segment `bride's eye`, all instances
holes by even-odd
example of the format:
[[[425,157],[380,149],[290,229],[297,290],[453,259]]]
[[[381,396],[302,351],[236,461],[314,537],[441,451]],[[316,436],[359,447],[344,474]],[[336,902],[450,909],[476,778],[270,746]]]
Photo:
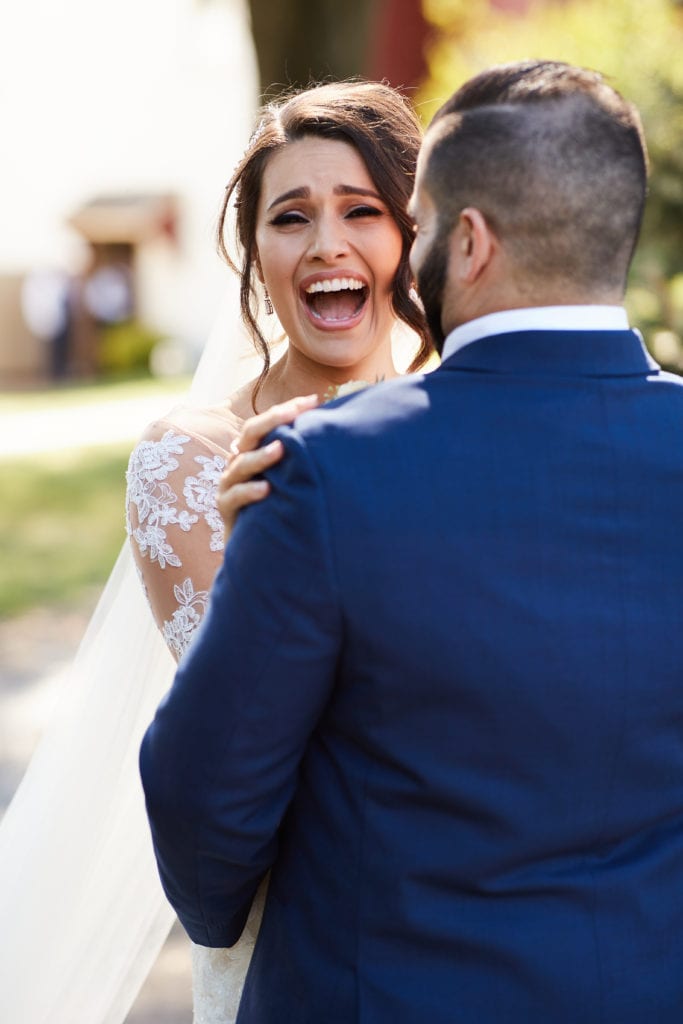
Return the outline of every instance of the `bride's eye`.
[[[273,225],[278,226],[296,224],[303,224],[307,223],[307,218],[299,212],[295,211],[286,211],[273,218],[270,222]]]
[[[346,215],[347,218],[370,217],[378,217],[383,215],[384,211],[375,207],[367,205],[362,205],[351,208]]]

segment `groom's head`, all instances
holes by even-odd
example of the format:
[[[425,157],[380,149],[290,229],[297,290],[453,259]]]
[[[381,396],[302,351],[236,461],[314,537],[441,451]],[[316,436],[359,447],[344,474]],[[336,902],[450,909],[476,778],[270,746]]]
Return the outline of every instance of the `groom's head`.
[[[490,311],[524,306],[622,301],[628,269],[640,228],[646,190],[647,158],[639,114],[595,72],[549,61],[530,61],[492,68],[464,84],[437,113],[425,136],[410,208],[418,231],[410,258],[437,348],[452,327]]]

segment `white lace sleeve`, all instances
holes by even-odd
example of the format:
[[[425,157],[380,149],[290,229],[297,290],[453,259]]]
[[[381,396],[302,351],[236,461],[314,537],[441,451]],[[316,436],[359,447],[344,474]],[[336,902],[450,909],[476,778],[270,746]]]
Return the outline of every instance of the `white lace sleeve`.
[[[206,610],[210,587],[219,566],[224,545],[221,520],[216,507],[216,487],[227,460],[209,449],[200,439],[168,427],[159,437],[160,427],[156,425],[132,452],[127,473],[127,528],[142,584],[158,625],[169,648],[177,660],[184,653]]]
[[[127,500],[126,523],[138,572],[148,601],[167,646],[177,661],[188,647],[207,608],[211,584],[221,562],[224,545],[222,525],[216,505],[216,489],[227,460],[207,446],[202,439],[166,423],[153,425],[131,455],[127,475]],[[231,949],[213,949],[192,945],[194,1024],[234,1024],[244,981],[261,920],[266,882],[255,898],[243,937]]]

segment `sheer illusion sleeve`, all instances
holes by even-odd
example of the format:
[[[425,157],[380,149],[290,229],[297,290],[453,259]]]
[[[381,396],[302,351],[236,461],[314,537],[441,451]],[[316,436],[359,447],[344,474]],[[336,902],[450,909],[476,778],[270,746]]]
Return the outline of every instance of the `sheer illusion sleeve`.
[[[178,660],[185,651],[206,609],[210,587],[221,562],[224,545],[222,523],[216,505],[216,491],[219,479],[226,465],[226,451],[204,437],[192,432],[182,420],[166,419],[152,424],[132,453],[127,474],[127,528],[140,578],[156,622],[173,656]],[[235,434],[226,432],[226,448]]]
[[[226,464],[227,447],[239,431],[239,421],[216,421],[186,409],[150,425],[131,455],[127,475],[126,525],[138,573],[154,618],[173,656],[178,660],[189,645],[206,610],[211,586],[223,558],[223,527],[216,505],[216,487]],[[242,938],[232,949],[212,949],[192,944],[193,1002],[193,1024],[234,1024],[246,972],[252,954],[261,919],[267,882],[256,897]],[[210,438],[199,428],[208,427],[214,437]],[[221,443],[216,442],[215,433],[220,433]]]

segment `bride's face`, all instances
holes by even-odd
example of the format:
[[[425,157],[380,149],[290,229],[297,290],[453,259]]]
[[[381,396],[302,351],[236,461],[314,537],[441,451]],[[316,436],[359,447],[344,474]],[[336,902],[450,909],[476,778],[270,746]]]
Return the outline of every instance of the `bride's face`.
[[[261,276],[291,345],[304,357],[320,365],[346,369],[360,379],[377,363],[378,350],[390,354],[390,334],[395,318],[391,305],[393,282],[403,249],[400,230],[379,193],[355,147],[343,141],[310,136],[285,146],[269,159],[263,174],[256,229],[257,258]]]

